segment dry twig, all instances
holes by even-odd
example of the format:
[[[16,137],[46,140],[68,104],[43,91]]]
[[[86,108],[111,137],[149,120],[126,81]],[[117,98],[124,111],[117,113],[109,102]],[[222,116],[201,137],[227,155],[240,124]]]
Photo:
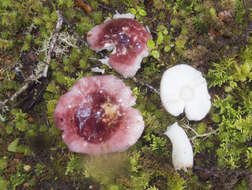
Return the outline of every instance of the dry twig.
[[[195,129],[191,128],[190,126],[185,124],[186,125],[182,125],[183,128],[189,129],[196,135],[191,138],[192,141],[196,139],[197,138],[205,137],[205,138],[209,136],[217,133],[218,131],[218,129],[214,130],[211,131],[207,133],[199,134],[198,133]]]
[[[57,22],[55,31],[53,35],[50,43],[49,48],[46,59],[45,60],[46,65],[43,72],[43,77],[47,77],[47,74],[49,66],[51,60],[51,56],[58,37],[58,35],[62,27],[63,22],[63,18],[62,14],[58,11],[57,12],[58,16],[58,20]]]

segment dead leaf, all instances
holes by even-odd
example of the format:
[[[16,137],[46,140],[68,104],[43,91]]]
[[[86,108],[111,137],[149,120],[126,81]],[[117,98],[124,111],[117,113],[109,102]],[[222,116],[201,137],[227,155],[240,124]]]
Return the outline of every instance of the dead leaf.
[[[90,15],[90,14],[92,10],[90,6],[82,1],[83,0],[76,0],[75,2],[76,6],[83,8],[86,12]]]

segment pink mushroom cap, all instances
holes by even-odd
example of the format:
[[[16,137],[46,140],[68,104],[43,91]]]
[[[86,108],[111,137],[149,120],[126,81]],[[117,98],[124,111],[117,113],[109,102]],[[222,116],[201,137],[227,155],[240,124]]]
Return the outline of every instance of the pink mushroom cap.
[[[85,77],[76,82],[70,91],[63,95],[59,100],[54,113],[54,121],[57,128],[63,130],[62,137],[63,140],[71,151],[81,153],[86,153],[92,155],[97,155],[112,152],[120,152],[125,150],[134,144],[140,137],[144,129],[144,122],[141,114],[137,109],[131,108],[135,103],[136,98],[132,93],[129,87],[124,84],[123,81],[112,75]]]
[[[146,31],[145,27],[135,20],[128,18],[118,18],[116,19],[111,19],[102,24],[95,26],[92,30],[88,32],[87,37],[87,41],[89,45],[92,50],[100,51],[106,49],[113,50],[109,57],[109,65],[119,73],[125,77],[125,78],[134,76],[140,67],[141,62],[143,58],[148,56],[149,50],[147,44],[148,40],[153,39],[150,33]]]

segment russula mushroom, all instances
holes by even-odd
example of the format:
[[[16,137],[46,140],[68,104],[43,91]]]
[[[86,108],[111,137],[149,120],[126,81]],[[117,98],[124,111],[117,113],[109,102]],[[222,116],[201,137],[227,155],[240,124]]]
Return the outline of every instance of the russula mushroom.
[[[126,78],[134,76],[140,67],[141,62],[143,58],[148,56],[149,52],[147,45],[147,41],[152,38],[151,34],[146,31],[145,27],[140,24],[140,23],[133,19],[132,14],[116,14],[113,19],[108,19],[102,24],[96,26],[88,32],[87,37],[87,41],[91,49],[96,51],[100,51],[105,49],[109,50],[113,50],[109,57],[109,61],[108,62],[111,67]]]
[[[186,134],[184,130],[179,126],[177,122],[170,126],[169,126],[164,134],[168,136],[171,141],[172,145],[172,162],[175,169],[176,170],[184,169],[186,172],[187,168],[192,168],[193,166],[193,151],[192,146],[189,139]]]
[[[185,110],[186,117],[190,120],[194,120],[197,121],[203,119],[209,111],[211,106],[210,96],[208,92],[206,80],[203,77],[201,73],[192,67],[184,64],[180,64],[173,67],[165,71],[162,77],[160,87],[160,94],[162,103],[166,110],[172,115],[177,116],[181,114]]]
[[[62,139],[71,151],[81,153],[86,153],[90,155],[97,155],[112,152],[120,152],[125,150],[134,144],[140,137],[144,129],[144,122],[141,114],[138,110],[131,107],[135,104],[136,97],[133,94],[129,87],[124,84],[123,81],[112,75],[100,76],[86,77],[81,79],[74,84],[71,90],[62,96],[61,96],[55,109],[54,118],[55,125],[58,129],[63,130]]]

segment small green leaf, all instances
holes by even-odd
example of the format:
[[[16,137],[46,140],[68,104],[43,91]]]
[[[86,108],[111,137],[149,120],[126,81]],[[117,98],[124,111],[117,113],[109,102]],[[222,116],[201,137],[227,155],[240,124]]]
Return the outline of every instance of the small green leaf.
[[[48,128],[47,127],[46,125],[42,125],[41,127],[40,125],[40,132],[46,132]]]
[[[153,50],[151,53],[154,58],[158,59],[160,55],[158,51],[157,50]]]
[[[18,130],[23,132],[27,130],[28,128],[28,122],[25,120],[23,119],[21,120],[22,119],[16,121],[16,127]]]
[[[251,72],[251,68],[248,62],[245,62],[241,67],[241,69],[242,73],[247,74],[245,75],[249,74],[250,70]]]
[[[7,125],[5,129],[6,129],[6,133],[9,134],[11,134],[13,131],[13,126],[11,125]]]
[[[130,9],[130,13],[136,15],[137,13],[136,9],[132,8]]]
[[[155,42],[152,40],[148,40],[147,43],[148,48],[151,50],[155,48]]]
[[[53,80],[51,83],[49,83],[46,89],[48,92],[55,93],[56,92],[56,88],[55,83]]]
[[[25,42],[22,47],[22,51],[25,51],[29,49],[30,48],[30,44],[26,42]]]
[[[7,166],[7,161],[3,158],[1,158],[0,161],[0,171],[4,170]]]
[[[19,140],[19,138],[16,139],[8,145],[8,151],[13,152],[17,152]]]
[[[168,31],[166,27],[163,31],[163,34],[166,35],[168,34]]]
[[[166,46],[165,46],[164,50],[165,52],[169,52],[171,49],[172,48],[168,45]]]
[[[137,5],[137,10],[140,16],[146,16],[147,14],[145,10],[138,6]]]
[[[209,11],[210,14],[213,19],[217,17],[216,10],[214,8],[210,8]]]
[[[158,32],[158,34],[157,45],[159,45],[163,43],[163,38],[164,40],[163,33],[162,32]]]

